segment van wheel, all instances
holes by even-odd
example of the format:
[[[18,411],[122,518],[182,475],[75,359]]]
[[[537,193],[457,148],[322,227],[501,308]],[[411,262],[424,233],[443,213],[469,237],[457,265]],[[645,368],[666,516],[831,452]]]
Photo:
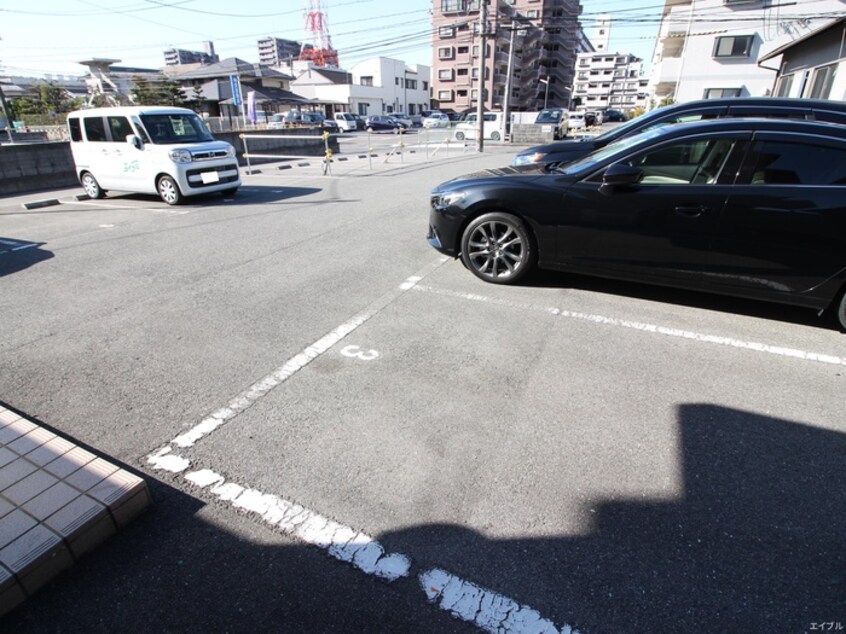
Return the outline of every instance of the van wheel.
[[[103,198],[105,193],[93,175],[87,172],[84,172],[81,178],[81,183],[87,195],[92,199],[99,199]]]
[[[497,141],[501,140],[501,136],[499,132],[494,130],[491,134],[491,140],[493,141]]]
[[[465,140],[465,136],[463,132],[457,131],[455,134],[455,136],[456,140],[461,141]]]
[[[161,199],[169,205],[179,205],[183,200],[183,196],[175,180],[171,176],[165,175],[159,178],[157,185],[157,189]]]

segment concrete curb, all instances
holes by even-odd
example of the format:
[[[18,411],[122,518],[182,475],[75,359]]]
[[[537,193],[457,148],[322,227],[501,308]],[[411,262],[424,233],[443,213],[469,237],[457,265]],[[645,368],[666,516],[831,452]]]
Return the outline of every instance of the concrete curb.
[[[45,584],[126,525],[152,503],[145,481],[0,405],[0,551],[0,616],[10,611]]]
[[[44,199],[40,200],[22,203],[22,207],[29,210],[58,205],[62,203],[57,199]]]

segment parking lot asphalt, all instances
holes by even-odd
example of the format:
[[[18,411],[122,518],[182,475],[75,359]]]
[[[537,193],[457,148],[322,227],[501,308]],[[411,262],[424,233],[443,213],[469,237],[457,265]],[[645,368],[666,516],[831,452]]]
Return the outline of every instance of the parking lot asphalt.
[[[846,419],[842,416],[846,339],[826,321],[802,309],[541,271],[515,288],[486,285],[425,244],[429,190],[444,179],[509,162],[513,149],[491,145],[483,155],[453,147],[448,157],[423,150],[382,161],[359,159],[333,163],[331,176],[318,164],[281,171],[270,165],[247,177],[234,200],[213,196],[170,208],[152,197],[121,195],[95,201],[75,200],[76,189],[48,193],[61,204],[27,211],[20,204],[44,194],[0,198],[0,293],[4,299],[0,335],[0,401],[147,478],[154,509],[5,619],[14,631],[132,628],[139,631],[280,629],[284,631],[547,631],[614,632],[685,631],[706,627],[745,632],[806,631],[818,622],[842,621],[844,481]]]

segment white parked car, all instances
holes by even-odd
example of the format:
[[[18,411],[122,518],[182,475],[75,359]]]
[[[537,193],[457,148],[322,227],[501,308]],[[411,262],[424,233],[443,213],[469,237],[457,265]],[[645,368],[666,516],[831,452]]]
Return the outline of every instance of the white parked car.
[[[494,141],[500,141],[504,138],[505,134],[504,116],[502,112],[485,112],[483,115],[483,130],[484,138]],[[472,113],[467,115],[466,119],[458,123],[455,128],[455,139],[461,141],[467,139],[475,139],[477,134],[477,113]]]
[[[570,112],[568,120],[568,129],[573,130],[583,129],[586,127],[585,120],[585,112]]]
[[[341,132],[357,130],[357,123],[354,116],[348,112],[339,112],[334,114],[334,118]]]
[[[422,124],[424,128],[450,127],[450,120],[447,114],[439,113],[433,113],[423,119]]]
[[[201,118],[192,110],[170,107],[137,106],[133,107],[98,108],[72,112],[66,117],[77,178],[91,199],[101,198],[109,190],[156,194],[169,205],[174,205],[193,195],[216,192],[232,196],[241,184],[235,148],[227,142],[215,140]]]

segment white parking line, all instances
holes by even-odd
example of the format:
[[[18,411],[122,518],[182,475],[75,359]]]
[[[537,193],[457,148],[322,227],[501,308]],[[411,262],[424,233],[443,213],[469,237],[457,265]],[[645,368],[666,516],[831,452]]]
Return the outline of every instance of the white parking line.
[[[239,511],[253,514],[283,533],[324,550],[332,557],[350,564],[366,574],[391,582],[411,575],[412,559],[402,553],[387,553],[379,542],[362,532],[334,521],[297,503],[226,480],[223,476],[209,469],[190,470],[191,460],[175,453],[172,446],[190,448],[243,411],[337,343],[406,292],[417,287],[419,283],[449,259],[442,257],[379,298],[366,309],[312,344],[230,401],[227,406],[212,413],[201,422],[166,445],[146,456],[146,462],[152,469],[180,475],[190,485],[206,491]],[[439,602],[439,607],[459,619],[473,623],[485,631],[509,634],[540,633],[579,634],[567,625],[560,629],[536,611],[509,598],[478,586],[440,569],[432,569],[418,575],[419,585],[429,602]]]
[[[812,352],[751,341],[745,341],[727,337],[706,334],[663,326],[585,313],[510,301],[486,296],[417,285],[414,285],[414,290],[445,296],[514,308],[541,312],[571,319],[636,330],[649,333],[692,340],[704,343],[731,347],[807,361],[836,365],[846,365],[846,358],[833,355]]]
[[[297,503],[228,480],[210,468],[188,471],[190,460],[172,453],[169,447],[148,456],[147,461],[154,469],[180,474],[187,483],[211,494],[240,512],[252,514],[282,533],[323,550],[330,556],[351,565],[366,574],[391,582],[411,576],[412,559],[403,553],[388,553],[379,542],[367,534],[334,521]],[[471,623],[492,634],[580,634],[567,624],[560,629],[534,609],[440,569],[430,569],[418,575],[419,586],[428,600],[458,619]]]

